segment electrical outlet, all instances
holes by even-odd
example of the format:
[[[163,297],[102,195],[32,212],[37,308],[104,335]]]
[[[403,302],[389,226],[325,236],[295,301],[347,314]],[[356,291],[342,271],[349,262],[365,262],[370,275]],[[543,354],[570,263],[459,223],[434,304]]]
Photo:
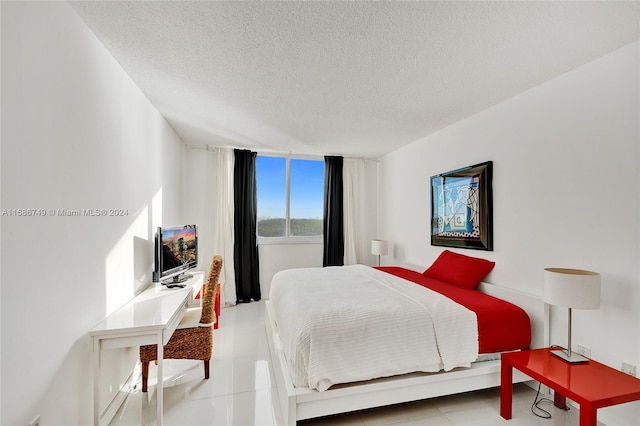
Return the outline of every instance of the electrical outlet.
[[[40,426],[40,415],[37,415],[30,423],[29,422],[27,426]]]
[[[592,357],[591,356],[591,349],[587,347],[582,345],[578,345],[577,348],[577,353],[588,358]]]
[[[625,362],[622,362],[622,364],[621,371],[627,374],[631,375],[635,377],[636,375],[636,366],[629,364]]]

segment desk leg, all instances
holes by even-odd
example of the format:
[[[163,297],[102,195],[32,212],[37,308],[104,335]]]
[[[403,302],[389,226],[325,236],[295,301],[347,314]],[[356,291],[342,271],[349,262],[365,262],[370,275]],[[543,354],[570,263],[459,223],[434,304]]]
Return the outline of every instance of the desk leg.
[[[581,404],[580,407],[580,423],[579,421],[580,426],[597,426],[597,409],[593,408],[586,404]]]
[[[93,353],[93,422],[94,426],[99,426],[100,417],[99,396],[100,368],[100,339],[96,337],[92,337]]]
[[[500,414],[504,419],[508,420],[512,418],[512,394],[513,392],[512,367],[503,360],[501,362],[501,375],[500,398]]]
[[[163,356],[164,358],[163,349],[163,344],[162,333],[159,333],[158,337],[157,352],[157,358],[158,363],[157,370],[157,426],[163,426]]]
[[[561,409],[565,409],[567,408],[566,401],[566,397],[554,390],[554,406]]]

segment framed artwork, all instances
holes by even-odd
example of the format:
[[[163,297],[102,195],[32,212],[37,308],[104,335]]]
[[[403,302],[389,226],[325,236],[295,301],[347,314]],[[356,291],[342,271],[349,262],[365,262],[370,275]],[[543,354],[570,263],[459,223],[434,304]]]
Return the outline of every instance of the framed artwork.
[[[431,177],[431,245],[474,249],[492,251],[493,247],[492,187],[492,161],[482,163],[437,175]]]

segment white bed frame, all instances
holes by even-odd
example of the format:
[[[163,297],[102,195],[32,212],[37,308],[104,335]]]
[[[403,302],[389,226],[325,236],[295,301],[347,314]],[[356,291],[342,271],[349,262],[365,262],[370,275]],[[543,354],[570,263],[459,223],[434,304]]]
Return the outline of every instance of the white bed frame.
[[[272,362],[271,376],[276,385],[283,425],[295,425],[297,420],[301,420],[376,407],[499,386],[500,382],[500,360],[475,363],[469,368],[458,368],[446,373],[415,373],[344,385],[336,385],[322,393],[308,388],[295,388],[292,382],[276,325],[273,318],[271,304],[267,299],[265,313],[265,325]],[[544,304],[540,297],[482,282],[478,287],[480,291],[511,302],[521,307],[529,314],[532,325],[532,348],[542,347],[547,339]],[[532,380],[528,377],[514,370],[513,382],[517,383]]]

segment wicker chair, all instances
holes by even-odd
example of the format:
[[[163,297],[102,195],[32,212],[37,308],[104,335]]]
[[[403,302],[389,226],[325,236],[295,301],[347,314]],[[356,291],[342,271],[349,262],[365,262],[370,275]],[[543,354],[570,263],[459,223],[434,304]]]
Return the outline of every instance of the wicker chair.
[[[216,255],[213,259],[207,282],[203,287],[204,293],[202,300],[202,308],[189,308],[164,349],[163,359],[189,359],[202,360],[204,364],[204,378],[209,379],[209,367],[212,354],[213,344],[212,328],[217,319],[215,318],[214,305],[216,294],[219,290],[219,278],[223,261],[221,255]],[[157,345],[146,345],[140,347],[140,358],[142,366],[142,392],[147,392],[147,386],[149,367],[149,361],[157,361]]]

